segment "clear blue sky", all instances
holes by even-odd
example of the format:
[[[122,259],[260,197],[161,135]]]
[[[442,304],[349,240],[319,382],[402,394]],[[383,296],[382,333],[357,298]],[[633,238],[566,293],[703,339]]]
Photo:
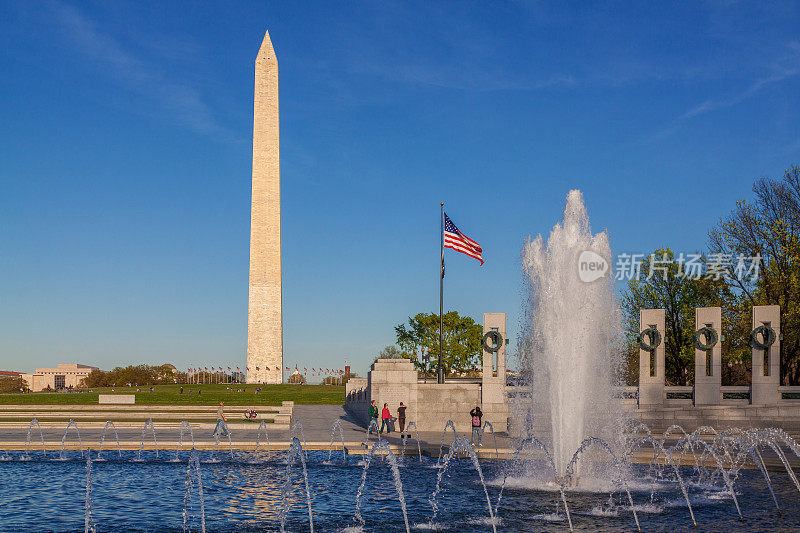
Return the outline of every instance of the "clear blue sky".
[[[548,232],[560,216],[568,189],[582,189],[595,231],[608,229],[614,252],[644,253],[665,245],[686,253],[705,249],[707,231],[741,199],[750,197],[751,182],[760,175],[779,176],[791,163],[800,163],[800,6],[797,2],[633,2],[627,3],[461,2],[228,2],[3,2],[0,15],[0,368],[20,371],[67,361],[109,367],[132,362],[244,366],[246,348],[253,76],[254,60],[265,30],[270,32],[280,64],[285,363],[339,368],[345,358],[361,373],[379,349],[394,342],[393,326],[418,312],[438,310],[439,201],[459,227],[484,246],[485,265],[448,250],[446,306],[481,320],[483,312],[508,312],[512,339],[519,329],[521,289],[520,252],[525,236]]]

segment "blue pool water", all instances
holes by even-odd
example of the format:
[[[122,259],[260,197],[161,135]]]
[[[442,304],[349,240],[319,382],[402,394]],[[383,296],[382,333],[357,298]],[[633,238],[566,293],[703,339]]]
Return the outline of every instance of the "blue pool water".
[[[162,452],[157,460],[153,452],[144,452],[142,462],[134,462],[137,452],[123,452],[123,459],[106,450],[105,461],[92,462],[92,523],[97,531],[134,532],[184,531],[183,514],[189,452],[181,453],[181,463],[170,462],[175,452]],[[68,452],[64,462],[33,453],[30,461],[19,461],[20,452],[13,452],[10,460],[0,462],[0,531],[84,531],[87,463],[75,452]],[[286,451],[254,460],[252,455],[236,452],[232,461],[227,453],[217,454],[218,463],[201,462],[206,531],[278,531],[280,526],[281,491],[286,478]],[[429,524],[432,512],[429,500],[436,486],[436,459],[407,457],[399,468],[412,531],[440,530],[464,532],[491,531],[485,495],[470,459],[455,458],[443,480],[435,524]],[[700,531],[800,531],[800,495],[784,471],[770,474],[782,513],[778,514],[760,471],[741,471],[735,485],[744,520],[740,522],[732,500],[719,487],[690,485],[690,494]],[[356,495],[363,472],[361,457],[351,456],[345,465],[339,452],[330,464],[326,464],[328,452],[309,452],[307,465],[315,531],[341,531],[355,526]],[[567,531],[567,526],[558,491],[527,488],[524,480],[513,480],[506,489],[499,510],[498,531]],[[684,500],[676,486],[660,482],[652,500],[643,468],[635,467],[639,481],[631,487],[643,531],[687,531],[693,529]],[[375,457],[368,472],[362,510],[365,521],[363,531],[405,531],[405,527],[389,463]],[[615,493],[609,506],[609,493],[567,492],[575,531],[636,531],[625,493]],[[300,464],[293,467],[293,482],[289,497],[291,507],[286,525],[286,531],[309,531],[309,522]],[[491,499],[496,506],[502,475],[502,462],[481,460]],[[190,497],[188,526],[191,531],[200,531],[200,507],[196,485]],[[211,452],[201,452],[201,461],[209,461]]]

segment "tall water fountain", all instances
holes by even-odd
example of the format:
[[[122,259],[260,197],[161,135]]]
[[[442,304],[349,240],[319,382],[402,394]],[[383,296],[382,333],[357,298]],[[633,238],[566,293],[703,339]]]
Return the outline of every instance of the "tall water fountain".
[[[568,193],[562,221],[554,226],[546,242],[541,235],[526,241],[521,255],[527,289],[520,355],[521,377],[531,393],[519,395],[512,407],[512,418],[523,437],[538,437],[548,444],[559,476],[563,476],[568,464],[586,436],[598,437],[608,442],[614,441],[621,418],[621,411],[612,398],[612,386],[615,380],[616,345],[620,337],[619,314],[612,295],[612,284],[609,269],[611,253],[606,232],[592,234],[582,194],[578,189]],[[588,474],[585,465],[580,464],[581,475]],[[594,273],[605,273],[596,279]]]

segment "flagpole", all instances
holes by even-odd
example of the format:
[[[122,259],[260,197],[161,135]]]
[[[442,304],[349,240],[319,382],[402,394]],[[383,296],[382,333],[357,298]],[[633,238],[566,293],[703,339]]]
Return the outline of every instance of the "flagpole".
[[[437,369],[437,380],[439,384],[444,384],[443,356],[443,289],[444,267],[444,249],[443,245],[444,223],[444,219],[443,202],[441,202],[441,229],[440,233],[441,243],[440,285],[440,293],[439,334],[439,355]]]

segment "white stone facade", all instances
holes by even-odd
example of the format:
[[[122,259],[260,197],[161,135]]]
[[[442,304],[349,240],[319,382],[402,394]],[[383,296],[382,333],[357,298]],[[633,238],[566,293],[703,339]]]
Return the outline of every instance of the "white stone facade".
[[[280,158],[279,122],[278,62],[269,36],[266,32],[255,63],[254,120],[253,143],[249,292],[247,363],[247,383],[281,383],[283,379],[282,294],[281,249]]]
[[[640,309],[640,332],[652,327],[661,334],[661,341],[653,352],[639,348],[640,377],[639,384],[639,401],[641,405],[660,406],[664,404],[665,370],[665,309]]]
[[[58,364],[57,368],[37,368],[34,373],[24,373],[20,375],[26,382],[28,387],[31,391],[36,392],[47,390],[48,386],[52,390],[57,390],[70,387],[77,388],[81,386],[81,381],[89,375],[94,370],[99,368],[75,363],[71,364]]]
[[[709,350],[695,349],[695,389],[694,393],[695,405],[719,405],[721,398],[721,340],[719,336],[722,330],[721,325],[721,307],[705,307],[695,309],[696,318],[695,323],[696,331],[706,327],[711,327],[718,333],[717,343]],[[705,337],[701,339],[702,343],[706,341]]]
[[[753,345],[752,354],[751,404],[760,406],[777,405],[781,397],[778,387],[780,386],[780,349],[781,339],[780,316],[780,306],[776,305],[768,306],[754,306],[752,312],[752,323],[754,329],[760,326],[766,326],[772,328],[775,333],[775,340],[768,350],[762,350]]]

